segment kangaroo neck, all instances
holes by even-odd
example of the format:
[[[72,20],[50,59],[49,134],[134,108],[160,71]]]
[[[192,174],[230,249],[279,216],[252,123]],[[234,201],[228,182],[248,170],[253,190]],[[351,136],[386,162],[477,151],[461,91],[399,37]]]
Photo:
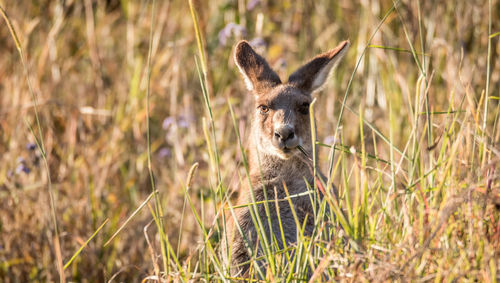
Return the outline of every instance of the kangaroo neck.
[[[293,156],[288,159],[282,159],[274,155],[259,153],[254,146],[250,152],[251,159],[250,166],[250,171],[251,179],[253,184],[264,183],[281,183],[285,180],[285,183],[293,182],[299,180],[304,180],[305,177],[308,181],[312,179],[312,163],[308,165],[306,160],[298,155]]]

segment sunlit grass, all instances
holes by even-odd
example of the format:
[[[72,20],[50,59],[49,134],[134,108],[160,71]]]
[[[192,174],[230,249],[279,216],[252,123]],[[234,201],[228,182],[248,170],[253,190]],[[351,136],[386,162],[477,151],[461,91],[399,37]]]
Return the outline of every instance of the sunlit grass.
[[[222,258],[229,256],[230,242],[224,239],[227,217],[233,217],[242,206],[249,207],[264,251],[260,255],[247,246],[251,259],[250,281],[296,282],[311,276],[316,280],[365,281],[464,281],[497,282],[499,277],[500,249],[499,107],[500,87],[498,0],[483,0],[476,4],[416,1],[317,1],[313,2],[225,1],[85,1],[51,2],[43,5],[26,1],[0,1],[3,23],[0,27],[0,188],[0,282],[38,281],[111,282],[160,281],[233,281]],[[320,170],[327,176],[309,185],[310,200],[317,203],[314,220],[317,228],[310,237],[298,230],[298,242],[279,250],[276,237],[266,235],[263,228],[279,203],[292,203],[296,195],[237,205],[235,197],[250,183],[246,150],[253,97],[246,92],[232,59],[232,44],[243,38],[266,43],[258,48],[283,78],[309,58],[347,38],[353,46],[335,71],[326,88],[317,94],[310,110],[316,152],[310,157],[315,177]],[[258,217],[257,205],[266,207],[266,217]],[[333,185],[338,189],[339,199],[329,194]],[[316,191],[325,189],[326,195],[320,202]],[[275,194],[274,188],[266,188],[266,197]]]

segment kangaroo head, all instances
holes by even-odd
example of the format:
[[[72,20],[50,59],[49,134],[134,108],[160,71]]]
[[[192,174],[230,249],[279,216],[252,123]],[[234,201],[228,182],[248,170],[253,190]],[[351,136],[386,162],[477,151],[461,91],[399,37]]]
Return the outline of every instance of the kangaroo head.
[[[297,146],[301,146],[308,151],[312,151],[309,111],[309,106],[312,100],[312,94],[323,86],[332,69],[346,52],[349,46],[349,41],[344,41],[335,48],[317,56],[290,75],[287,83],[282,83],[279,77],[269,66],[265,59],[255,52],[247,41],[240,41],[235,48],[235,61],[245,81],[247,88],[255,95],[255,107],[252,125],[252,134],[256,146],[259,152],[278,157],[282,159],[287,159],[298,153]]]

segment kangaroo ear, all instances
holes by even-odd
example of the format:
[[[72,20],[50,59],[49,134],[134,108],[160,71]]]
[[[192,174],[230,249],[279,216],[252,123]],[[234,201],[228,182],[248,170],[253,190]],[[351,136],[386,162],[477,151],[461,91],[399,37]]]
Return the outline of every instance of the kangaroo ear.
[[[344,41],[333,49],[317,56],[289,76],[289,83],[293,84],[308,93],[312,93],[320,88],[325,82],[334,66],[337,64],[347,51],[350,45],[349,41]]]
[[[240,71],[245,81],[248,90],[253,91],[258,95],[264,92],[265,90],[281,83],[279,76],[271,69],[265,59],[255,52],[247,41],[241,41],[235,46],[234,60]]]

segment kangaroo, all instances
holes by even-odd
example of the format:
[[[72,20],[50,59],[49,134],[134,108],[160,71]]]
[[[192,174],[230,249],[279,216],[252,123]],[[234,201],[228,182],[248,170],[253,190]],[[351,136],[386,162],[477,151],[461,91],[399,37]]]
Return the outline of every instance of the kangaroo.
[[[311,235],[314,228],[314,207],[311,196],[306,194],[292,198],[294,212],[287,201],[275,201],[287,198],[286,186],[289,195],[295,195],[309,191],[306,181],[311,187],[315,181],[310,158],[313,149],[310,124],[309,107],[312,100],[312,94],[323,86],[333,68],[345,54],[350,46],[349,41],[344,41],[333,49],[315,57],[289,76],[288,82],[282,83],[279,77],[269,66],[265,59],[255,52],[247,41],[240,41],[235,47],[234,60],[242,75],[248,90],[255,96],[255,106],[252,121],[248,158],[249,162],[250,185],[241,190],[237,204],[243,208],[234,209],[235,219],[229,214],[226,235],[229,245],[223,240],[222,247],[224,256],[230,254],[230,259],[224,258],[232,276],[248,276],[251,254],[259,256],[265,255],[262,243],[265,239],[269,243],[277,243],[279,250],[297,242],[297,229],[304,227],[304,235]],[[255,216],[260,218],[260,235],[252,217],[253,201],[257,202]],[[260,269],[264,268],[264,260],[257,261]],[[294,211],[301,226],[297,227]],[[229,246],[229,253],[224,249]],[[267,198],[267,209],[264,203]],[[335,187],[333,195],[337,195]],[[281,234],[280,221],[283,232]]]

